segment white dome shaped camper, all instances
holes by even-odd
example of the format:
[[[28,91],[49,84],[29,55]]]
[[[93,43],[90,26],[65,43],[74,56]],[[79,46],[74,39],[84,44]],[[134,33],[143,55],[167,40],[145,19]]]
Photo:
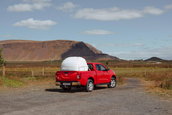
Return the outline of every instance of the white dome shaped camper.
[[[88,71],[88,67],[87,63],[85,59],[81,57],[69,57],[65,59],[64,59],[61,65],[61,71]]]

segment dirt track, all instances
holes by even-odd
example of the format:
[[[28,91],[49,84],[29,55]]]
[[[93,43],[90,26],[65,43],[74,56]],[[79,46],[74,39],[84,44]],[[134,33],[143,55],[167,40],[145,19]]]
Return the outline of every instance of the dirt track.
[[[143,87],[141,83],[137,79],[129,78],[127,85],[118,87],[113,89],[105,88],[100,87],[95,89],[93,92],[89,93],[82,90],[84,89],[74,89],[70,92],[64,92],[60,89],[58,89],[53,86],[47,86],[45,87],[28,89],[27,91],[0,93],[0,115],[73,115],[82,114],[107,115],[172,115],[172,101],[163,99],[157,96],[154,96],[145,92]]]

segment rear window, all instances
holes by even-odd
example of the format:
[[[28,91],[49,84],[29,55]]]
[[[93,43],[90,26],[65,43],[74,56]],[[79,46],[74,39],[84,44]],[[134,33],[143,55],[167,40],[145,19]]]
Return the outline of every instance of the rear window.
[[[91,70],[93,70],[93,65],[91,64],[86,64],[88,65],[88,69]]]

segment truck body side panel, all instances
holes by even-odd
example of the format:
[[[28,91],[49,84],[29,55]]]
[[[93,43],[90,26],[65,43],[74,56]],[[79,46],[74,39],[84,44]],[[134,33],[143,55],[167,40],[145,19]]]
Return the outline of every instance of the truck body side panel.
[[[86,86],[87,82],[89,78],[93,79],[95,86],[96,84],[109,83],[111,81],[111,77],[114,76],[116,76],[114,72],[111,70],[101,71],[96,69],[96,64],[97,64],[101,65],[105,67],[105,66],[99,63],[89,63],[87,64],[91,64],[92,68],[87,71],[60,71],[56,72],[56,81],[59,82],[80,82],[80,85],[85,86]]]

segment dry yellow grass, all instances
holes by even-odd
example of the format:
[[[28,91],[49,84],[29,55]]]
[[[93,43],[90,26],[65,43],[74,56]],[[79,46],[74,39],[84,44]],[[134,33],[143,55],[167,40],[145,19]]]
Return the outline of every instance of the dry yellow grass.
[[[114,68],[112,69],[116,71],[117,76],[119,76],[123,78],[129,77],[133,77],[142,78],[140,79],[144,82],[146,90],[149,92],[153,92],[159,95],[167,96],[172,97],[172,68]]]
[[[118,82],[119,84],[123,84],[126,77],[132,77],[143,78],[147,81],[153,81],[153,87],[156,87],[165,89],[172,90],[172,68],[164,68],[142,67],[139,67],[135,68],[110,68],[113,69],[115,71],[118,77]],[[6,77],[8,77],[10,79],[18,80],[24,82],[24,83],[28,83],[27,81],[31,82],[39,81],[47,79],[51,79],[52,81],[54,80],[55,72],[59,70],[59,68],[57,67],[44,67],[44,70],[43,67],[32,67],[16,68],[12,67],[14,68],[6,68]],[[4,84],[3,83],[3,82],[0,78],[0,85]],[[43,69],[44,71],[44,77],[43,74]],[[2,70],[0,70],[1,74],[2,72]],[[33,70],[33,75],[32,73]]]
[[[143,78],[148,81],[153,81],[155,82],[155,86],[158,87],[166,89],[172,89],[172,68],[113,68],[116,72],[117,75],[121,77],[132,77]]]
[[[154,81],[146,81],[143,79],[142,78],[142,82],[145,86],[146,91],[150,93],[154,93],[159,95],[162,96],[168,97],[172,97],[172,90],[169,90],[161,88],[156,86],[156,82]]]

